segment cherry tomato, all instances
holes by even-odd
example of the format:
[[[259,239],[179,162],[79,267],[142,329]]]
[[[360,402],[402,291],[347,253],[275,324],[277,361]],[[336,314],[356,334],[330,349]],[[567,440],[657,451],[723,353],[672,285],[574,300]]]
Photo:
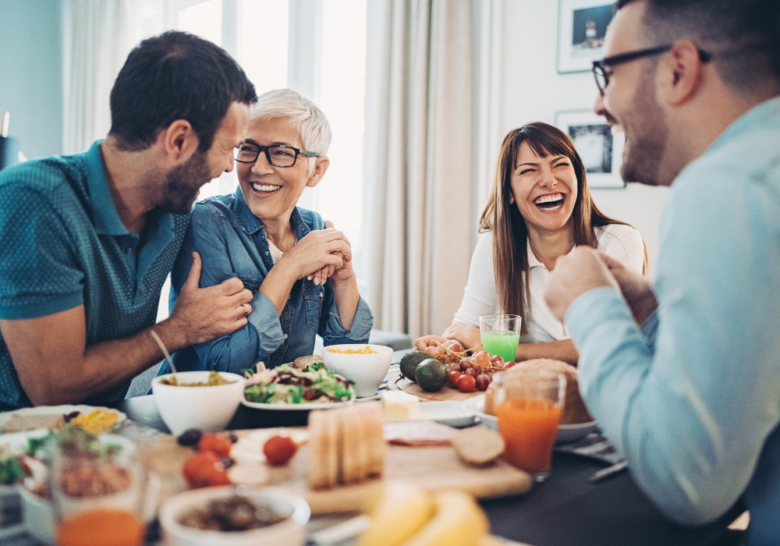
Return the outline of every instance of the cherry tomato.
[[[470,375],[465,374],[458,378],[458,383],[457,381],[458,389],[462,392],[472,392],[475,390],[476,382],[475,378]]]
[[[281,465],[287,463],[295,454],[297,450],[297,446],[293,440],[287,436],[276,435],[267,440],[263,448],[263,452],[269,464],[276,465]]]
[[[476,385],[478,389],[482,391],[486,390],[490,383],[492,378],[486,374],[479,374],[476,379]]]
[[[219,458],[229,457],[232,445],[232,441],[228,436],[223,434],[214,433],[212,434],[207,434],[202,436],[198,443],[198,447],[199,451],[204,452],[209,451],[215,453]]]
[[[425,352],[434,358],[438,358],[441,354],[442,353],[442,349],[437,346],[430,346],[426,348]]]
[[[190,486],[196,488],[201,487],[226,485],[230,484],[226,470],[220,458],[214,452],[208,451],[203,451],[192,455],[185,463],[183,469],[183,474]]]
[[[448,385],[453,388],[457,388],[458,384],[458,380],[462,374],[461,372],[457,371],[452,371],[448,373]]]

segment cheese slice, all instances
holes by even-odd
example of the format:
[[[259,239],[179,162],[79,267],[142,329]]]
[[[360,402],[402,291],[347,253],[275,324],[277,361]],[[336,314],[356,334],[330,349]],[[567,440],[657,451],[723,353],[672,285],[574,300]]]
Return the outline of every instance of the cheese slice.
[[[402,391],[392,390],[383,391],[381,400],[383,413],[385,420],[399,420],[418,419],[421,417],[419,400],[417,397]]]

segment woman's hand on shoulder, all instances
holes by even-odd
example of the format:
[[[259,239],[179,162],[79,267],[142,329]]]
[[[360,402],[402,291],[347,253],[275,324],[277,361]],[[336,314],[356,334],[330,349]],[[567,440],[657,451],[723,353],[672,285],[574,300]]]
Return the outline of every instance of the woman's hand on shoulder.
[[[444,338],[458,341],[464,348],[469,349],[481,347],[482,344],[480,331],[478,327],[461,323],[454,323],[443,333]]]

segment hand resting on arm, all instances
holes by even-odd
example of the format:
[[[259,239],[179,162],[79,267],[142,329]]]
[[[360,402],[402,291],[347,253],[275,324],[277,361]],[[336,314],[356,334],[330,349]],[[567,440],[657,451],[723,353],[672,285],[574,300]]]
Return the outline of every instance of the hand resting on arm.
[[[218,285],[200,289],[201,256],[194,252],[192,267],[176,304],[169,318],[130,337],[86,346],[86,316],[84,305],[46,316],[17,320],[0,320],[0,330],[7,345],[22,387],[34,405],[48,405],[78,403],[135,376],[162,358],[162,353],[148,332],[153,329],[160,337],[170,352],[192,344],[211,340],[234,331],[245,325],[252,295],[239,279],[229,279]]]

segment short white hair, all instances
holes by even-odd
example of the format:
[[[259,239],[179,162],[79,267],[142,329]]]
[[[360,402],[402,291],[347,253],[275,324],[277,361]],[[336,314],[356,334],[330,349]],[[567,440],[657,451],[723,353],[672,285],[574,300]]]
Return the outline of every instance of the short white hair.
[[[260,96],[257,102],[250,107],[250,119],[273,119],[286,118],[299,132],[304,149],[315,152],[321,155],[326,155],[332,139],[331,128],[326,116],[312,101],[293,89],[288,88],[269,91]]]

